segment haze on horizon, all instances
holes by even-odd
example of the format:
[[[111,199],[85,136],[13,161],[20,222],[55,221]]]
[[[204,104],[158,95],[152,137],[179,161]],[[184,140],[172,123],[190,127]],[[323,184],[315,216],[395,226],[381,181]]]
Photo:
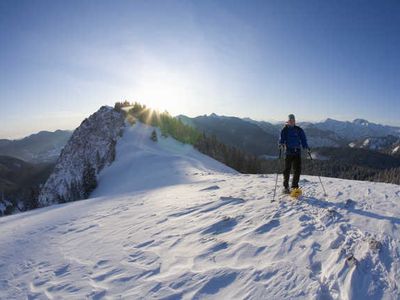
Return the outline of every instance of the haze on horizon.
[[[295,113],[300,121],[322,120],[328,117],[341,120],[364,118],[373,122],[391,125],[400,125],[398,102],[400,97],[400,1],[337,1],[333,2],[311,1],[105,1],[18,1],[2,0],[0,4],[0,110],[0,138],[17,138],[40,130],[73,129],[86,117],[103,105],[126,99],[140,102],[160,110],[168,110],[172,115],[182,114],[193,116],[213,113],[265,120],[284,120],[288,113]]]

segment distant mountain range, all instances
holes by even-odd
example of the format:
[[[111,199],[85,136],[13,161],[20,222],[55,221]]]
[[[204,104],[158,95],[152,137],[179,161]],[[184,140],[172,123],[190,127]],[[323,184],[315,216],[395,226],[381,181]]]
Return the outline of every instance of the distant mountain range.
[[[333,131],[341,137],[348,140],[356,140],[369,137],[382,137],[392,135],[400,137],[400,127],[390,126],[373,123],[368,121],[364,119],[356,119],[351,122],[347,121],[340,121],[329,118],[322,122],[316,123],[313,125],[323,130]]]
[[[352,122],[348,121],[340,121],[328,118],[326,121],[313,123],[307,122],[298,123],[306,132],[309,144],[312,148],[327,147],[345,147],[362,148],[371,150],[375,150],[390,154],[394,154],[400,152],[400,148],[396,148],[400,143],[400,127],[391,126],[376,124],[363,119],[356,119]],[[177,116],[180,120],[189,125],[193,126],[207,134],[215,135],[219,140],[225,143],[239,148],[255,155],[276,155],[279,136],[284,123],[280,123],[276,124],[263,121],[258,121],[248,118],[242,118],[223,116],[214,114],[201,116],[192,118],[182,115]],[[367,138],[370,142],[365,142]]]
[[[359,148],[377,151],[391,155],[400,155],[400,127],[390,126],[373,123],[363,119],[356,119],[352,121],[340,121],[329,118],[322,122],[300,122],[299,124],[306,132],[309,144],[312,148],[331,147]],[[194,127],[208,135],[214,135],[222,142],[258,156],[273,156],[277,154],[277,146],[279,135],[284,123],[273,123],[262,121],[257,121],[250,118],[241,118],[230,116],[221,116],[213,113],[209,115],[198,116],[193,118],[183,115],[176,116],[183,122]],[[64,146],[72,135],[72,131],[58,130],[53,132],[43,131],[18,140],[0,139],[0,155],[11,156],[32,163],[55,162]]]
[[[66,144],[72,133],[72,131],[62,130],[58,130],[53,132],[44,131],[25,137],[25,138],[16,140],[0,139],[0,155],[11,156],[25,161],[34,163],[49,162],[54,162],[58,157],[62,149]]]

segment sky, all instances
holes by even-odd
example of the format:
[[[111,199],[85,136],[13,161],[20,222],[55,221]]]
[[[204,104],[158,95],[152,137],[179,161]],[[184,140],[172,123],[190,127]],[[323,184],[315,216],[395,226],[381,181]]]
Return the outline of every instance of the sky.
[[[194,116],[213,113],[271,121],[286,120],[288,113],[295,113],[299,121],[315,121],[330,118],[345,120],[360,118],[383,124],[400,125],[400,1],[248,1],[224,0],[178,1],[171,0],[93,1],[41,1],[1,0],[0,8],[0,138],[18,138],[40,130],[72,129],[102,105],[111,105],[121,100],[138,101],[156,109],[169,111],[173,115],[183,114]]]

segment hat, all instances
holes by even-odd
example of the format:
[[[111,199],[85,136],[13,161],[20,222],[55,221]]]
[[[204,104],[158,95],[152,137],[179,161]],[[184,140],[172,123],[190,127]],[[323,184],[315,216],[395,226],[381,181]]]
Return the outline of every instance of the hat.
[[[289,114],[288,116],[288,120],[295,120],[295,115],[293,114]]]

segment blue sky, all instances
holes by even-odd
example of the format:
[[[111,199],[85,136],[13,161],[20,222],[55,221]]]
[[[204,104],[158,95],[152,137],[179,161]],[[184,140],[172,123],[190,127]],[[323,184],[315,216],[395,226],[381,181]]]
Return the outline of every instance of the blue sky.
[[[0,3],[0,137],[20,137],[39,130],[72,129],[101,105],[125,99],[138,101],[173,114],[197,115],[214,113],[266,120],[284,120],[289,113],[295,113],[299,120],[321,120],[328,117],[344,120],[360,118],[387,124],[400,125],[400,1],[392,1],[150,1],[2,1]]]

